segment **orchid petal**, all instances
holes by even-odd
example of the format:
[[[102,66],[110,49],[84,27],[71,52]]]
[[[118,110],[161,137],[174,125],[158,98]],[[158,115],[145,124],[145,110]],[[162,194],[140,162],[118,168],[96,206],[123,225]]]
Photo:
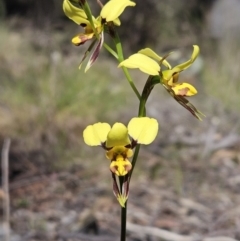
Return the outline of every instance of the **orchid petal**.
[[[81,33],[72,38],[72,43],[76,46],[82,45],[83,44],[94,37],[94,33],[87,34],[83,33]]]
[[[146,145],[151,143],[155,139],[158,132],[158,123],[156,119],[145,117],[134,117],[136,118],[132,118],[128,125],[128,128],[129,134],[137,143]]]
[[[91,51],[95,44],[97,40],[98,39],[94,39],[93,41],[85,52],[83,57],[82,58],[82,59],[79,65],[79,69],[81,69],[82,64],[87,57],[88,55]]]
[[[86,67],[85,70],[85,74],[88,71],[97,59],[99,55],[101,49],[104,41],[104,35],[102,31],[101,34],[101,35],[99,39],[98,44],[97,44],[95,49],[93,51],[90,57]]]
[[[201,116],[205,117],[205,115],[195,108],[187,99],[182,96],[180,96],[176,95],[172,89],[168,86],[163,84],[163,86],[172,97],[181,105],[186,109],[194,116],[198,119],[201,120],[202,120]]]
[[[125,208],[125,204],[128,198],[127,196],[123,195],[120,194],[117,198],[118,201],[120,205],[124,208]]]
[[[176,95],[185,96],[192,96],[197,94],[197,89],[196,91],[195,87],[190,84],[186,83],[180,83],[172,87],[172,89]]]
[[[111,161],[110,168],[110,170],[118,176],[124,176],[132,169],[132,165],[128,159],[123,158],[122,154],[121,156],[120,154],[116,159],[116,161]]]
[[[193,45],[193,52],[191,57],[190,60],[187,61],[179,65],[176,66],[171,70],[176,73],[176,72],[180,72],[186,69],[192,65],[192,64],[196,59],[199,54],[200,50],[198,46],[197,45]]]
[[[169,69],[171,69],[171,66],[167,60],[166,60],[162,57],[158,55],[152,50],[149,48],[147,48],[143,49],[137,52],[143,54],[149,57],[154,59],[158,62],[161,62],[162,60],[162,64],[166,66]]]
[[[150,75],[159,75],[160,67],[157,63],[157,62],[147,56],[140,53],[138,53],[131,55],[129,58],[121,62],[118,67],[122,67],[123,66],[129,68],[138,68],[143,72]]]
[[[125,204],[128,198],[129,188],[129,180],[128,175],[124,176],[124,180],[122,185],[121,188],[121,189],[119,189],[117,179],[116,181],[116,177],[114,173],[112,173],[113,183],[113,192],[117,199],[120,205],[124,208],[125,206]],[[121,192],[119,191],[121,190]]]
[[[121,22],[119,18],[115,18],[117,19],[113,20],[114,25],[119,26],[121,25]]]
[[[83,133],[84,142],[88,145],[91,146],[98,146],[105,142],[108,134],[111,129],[110,125],[107,123],[99,123],[101,122],[97,123],[96,124],[87,126]]]
[[[130,140],[128,136],[128,131],[126,127],[126,126],[121,123],[115,123],[110,131],[107,136],[106,147],[111,148],[109,147],[120,146],[125,146],[130,144]]]
[[[133,154],[133,153],[132,149],[127,148],[123,146],[114,146],[114,147],[110,149],[110,150],[106,152],[106,155],[107,159],[112,160],[116,159],[116,155],[122,154],[121,155],[126,157],[128,158],[132,156]]]
[[[163,81],[163,82],[169,84],[167,85],[171,85],[173,84],[173,80],[172,78],[174,74],[175,73],[173,69],[168,69],[170,70],[163,70],[161,73]]]
[[[75,22],[75,23],[79,25],[82,24],[87,24],[90,22],[87,20],[87,16],[84,11],[85,10],[79,9],[81,8],[76,7],[68,0],[64,0],[63,3],[63,10],[66,16]]]
[[[119,17],[122,13],[126,7],[130,6],[134,6],[137,4],[129,0],[111,0],[105,4],[102,9],[100,15],[104,20],[105,18],[107,22],[113,21]]]

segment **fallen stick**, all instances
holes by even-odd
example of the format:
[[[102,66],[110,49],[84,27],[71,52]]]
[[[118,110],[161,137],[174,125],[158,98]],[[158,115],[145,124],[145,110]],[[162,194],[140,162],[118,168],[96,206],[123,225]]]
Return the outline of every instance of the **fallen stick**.
[[[9,150],[11,141],[7,138],[8,139],[5,139],[3,144],[1,160],[2,162],[2,178],[3,194],[4,192],[3,199],[3,227],[5,231],[5,241],[10,241],[10,207],[9,188]]]
[[[196,240],[194,237],[183,235],[176,234],[172,232],[154,227],[147,226],[143,226],[134,224],[128,222],[127,225],[127,230],[132,232],[137,233],[141,235],[148,235],[158,237],[165,240],[170,241],[192,241]]]
[[[238,240],[229,237],[225,237],[221,236],[217,237],[208,237],[192,236],[182,235],[178,234],[165,230],[154,227],[137,225],[138,224],[133,224],[128,222],[127,225],[127,230],[131,232],[136,233],[141,236],[146,235],[150,236],[154,236],[162,239],[168,241],[236,241]]]

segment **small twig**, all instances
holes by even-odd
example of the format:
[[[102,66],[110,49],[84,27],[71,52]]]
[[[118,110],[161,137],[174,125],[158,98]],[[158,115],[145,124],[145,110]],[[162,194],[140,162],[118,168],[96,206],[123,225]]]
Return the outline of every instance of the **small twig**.
[[[202,240],[205,241],[237,241],[237,240],[229,237],[225,237],[221,236],[223,237],[218,236],[220,237],[216,237],[206,238]]]
[[[154,236],[159,238],[163,240],[170,241],[236,241],[238,240],[228,237],[221,236],[217,237],[208,237],[192,236],[182,235],[178,234],[165,230],[154,227],[147,226],[143,226],[134,224],[128,222],[127,225],[127,230],[131,232],[135,233],[141,236],[145,235]]]
[[[143,226],[134,224],[128,222],[127,225],[127,230],[133,232],[133,233],[137,233],[143,235],[148,235],[158,237],[164,240],[173,241],[194,241],[194,237],[183,235],[176,234],[172,232],[154,227],[147,226]]]
[[[4,140],[2,151],[2,183],[4,195],[3,198],[3,227],[5,231],[5,241],[9,241],[10,239],[10,207],[9,188],[9,151],[11,140],[8,138]]]

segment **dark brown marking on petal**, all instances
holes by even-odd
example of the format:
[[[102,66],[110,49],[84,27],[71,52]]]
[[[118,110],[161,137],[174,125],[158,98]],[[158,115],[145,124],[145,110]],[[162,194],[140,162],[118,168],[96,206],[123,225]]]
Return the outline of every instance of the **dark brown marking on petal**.
[[[129,194],[129,183],[130,179],[129,178],[129,174],[127,174],[122,178],[124,178],[123,183],[121,188],[122,190],[122,195],[126,197],[127,198]]]
[[[94,46],[96,42],[96,38],[90,45],[84,54],[84,55],[80,63],[80,67],[81,66],[83,62],[86,58]]]
[[[187,99],[182,96],[176,95],[173,90],[168,87],[169,86],[164,85],[163,86],[172,97],[181,105],[186,109],[194,116],[198,119],[201,120],[201,116],[204,116],[201,112],[196,109]]]
[[[86,0],[79,0],[79,4],[82,8],[84,4],[85,4]]]
[[[80,43],[79,44],[75,44],[73,45],[78,46],[82,45],[90,39],[85,35],[79,35],[78,38],[80,39]]]
[[[128,164],[126,164],[125,166],[124,164],[125,171],[129,172],[132,168],[132,165]]]
[[[113,173],[112,172],[113,186],[113,192],[116,197],[118,197],[120,194],[119,188],[117,183],[115,174]]]
[[[104,37],[103,32],[102,32],[99,39],[98,43],[96,47],[93,51],[93,52],[90,57],[89,60],[89,68],[91,67],[98,57],[104,41]]]

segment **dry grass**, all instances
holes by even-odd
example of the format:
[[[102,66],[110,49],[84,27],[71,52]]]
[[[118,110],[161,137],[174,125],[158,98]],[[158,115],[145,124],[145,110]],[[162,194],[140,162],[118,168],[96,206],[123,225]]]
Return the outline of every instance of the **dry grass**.
[[[230,36],[226,36],[226,38],[219,41],[220,42],[215,42],[215,49],[208,53],[208,57],[206,60],[204,71],[204,81],[205,87],[209,95],[214,96],[222,107],[227,109],[231,111],[238,112],[239,108],[240,98],[240,83],[239,79],[240,73],[239,65],[240,59],[240,49],[239,42],[237,37]]]
[[[69,40],[72,36],[69,36],[67,45],[63,36],[59,33],[51,33],[51,42],[47,41],[49,33],[35,31],[27,28],[20,31],[12,30],[5,26],[0,26],[1,35],[0,44],[0,70],[1,74],[0,93],[0,122],[1,136],[5,137],[7,136],[15,140],[15,148],[27,151],[38,149],[44,149],[48,152],[52,151],[58,154],[64,161],[74,149],[78,150],[81,143],[83,128],[88,124],[97,121],[115,120],[120,114],[126,101],[126,97],[129,93],[127,85],[121,77],[120,70],[117,69],[115,63],[109,63],[102,54],[101,59],[86,75],[82,70],[78,70],[78,66],[83,51],[79,48],[74,48],[71,44]],[[124,83],[119,85],[120,80]],[[53,39],[57,40],[52,44]]]

